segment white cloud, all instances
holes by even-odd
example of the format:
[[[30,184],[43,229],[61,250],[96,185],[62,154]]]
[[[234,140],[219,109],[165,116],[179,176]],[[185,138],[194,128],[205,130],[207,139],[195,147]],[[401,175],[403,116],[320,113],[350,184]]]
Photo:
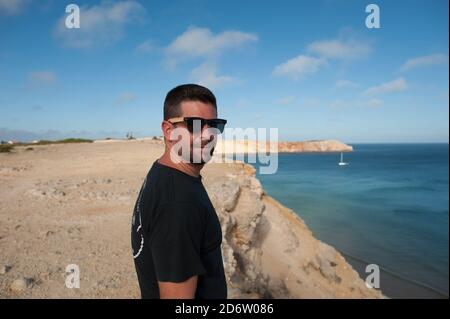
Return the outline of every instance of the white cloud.
[[[306,76],[316,73],[318,69],[326,64],[326,60],[321,58],[317,58],[309,56],[303,55],[298,55],[298,56],[287,61],[275,67],[272,73],[277,76],[287,76],[297,80]]]
[[[20,13],[26,6],[27,5],[29,1],[27,0],[0,0],[0,14],[12,15]]]
[[[196,68],[191,71],[191,76],[197,84],[205,86],[209,88],[216,88],[221,87],[227,84],[236,83],[240,81],[232,76],[217,75],[217,69],[215,65],[209,62],[205,62]]]
[[[326,40],[316,41],[308,45],[307,50],[312,53],[318,54],[318,55],[326,58],[341,59],[350,59],[357,58],[365,56],[370,53],[371,49],[369,45],[366,43],[352,39],[334,39],[330,40]]]
[[[370,95],[374,95],[392,92],[396,92],[403,91],[407,89],[407,85],[406,81],[402,78],[397,79],[389,82],[383,83],[377,86],[374,86],[366,90],[365,93]]]
[[[31,82],[32,86],[37,87],[37,86],[48,85],[52,84],[56,82],[56,74],[52,71],[34,71],[36,72],[31,72],[28,77],[30,82]]]
[[[341,80],[339,80],[336,82],[334,87],[338,89],[343,88],[353,88],[358,87],[358,84],[352,81],[343,79]]]
[[[414,58],[408,60],[401,66],[400,70],[404,72],[410,70],[414,68],[421,67],[436,65],[443,65],[448,64],[449,59],[448,55],[442,54],[432,54],[428,55]]]
[[[189,57],[207,57],[217,56],[227,50],[237,48],[249,43],[253,43],[258,41],[258,38],[256,34],[233,30],[225,31],[214,35],[209,29],[191,26],[183,33],[174,40],[172,42],[166,49],[169,64],[173,66],[181,59]]]
[[[258,38],[256,34],[243,32],[236,30],[229,30],[215,34],[207,28],[203,28],[192,26],[173,40],[165,49],[165,63],[171,70],[181,61],[194,58],[199,58],[203,60],[202,64],[191,71],[191,77],[198,83],[210,87],[220,87],[227,84],[240,82],[238,79],[231,76],[221,75],[217,75],[217,67],[220,55],[225,52],[234,49],[240,48],[247,44],[257,42]]]
[[[122,1],[118,2],[103,2],[99,5],[80,7],[80,29],[69,29],[65,27],[65,23],[66,15],[64,14],[59,20],[54,31],[54,36],[62,41],[64,46],[74,48],[85,48],[96,47],[115,43],[123,37],[126,25],[132,23],[141,22],[145,13],[145,9],[142,5],[135,1]]]

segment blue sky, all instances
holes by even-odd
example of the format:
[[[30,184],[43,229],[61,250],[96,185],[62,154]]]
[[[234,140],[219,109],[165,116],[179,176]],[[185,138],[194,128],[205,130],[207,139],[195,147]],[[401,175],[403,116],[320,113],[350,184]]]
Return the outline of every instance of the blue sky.
[[[229,127],[277,127],[282,140],[337,139],[350,143],[373,142],[449,142],[448,1],[359,1],[353,0],[285,1],[104,1],[0,0],[0,139],[58,138],[72,136],[101,138],[111,136],[122,137],[130,130],[138,136],[160,135],[163,101],[168,90],[181,83],[199,83],[210,87],[218,98],[219,116],[228,119]],[[64,28],[65,8],[71,2],[81,7],[81,29]],[[365,6],[374,2],[380,7],[381,29],[367,29]]]

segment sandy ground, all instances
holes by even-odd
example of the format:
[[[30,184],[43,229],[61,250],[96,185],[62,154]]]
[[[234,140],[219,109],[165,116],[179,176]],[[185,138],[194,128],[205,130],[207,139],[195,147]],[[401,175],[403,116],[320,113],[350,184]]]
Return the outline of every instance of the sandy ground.
[[[140,298],[130,247],[130,230],[131,216],[137,193],[150,166],[163,152],[162,145],[151,141],[110,142],[33,146],[33,151],[22,147],[15,148],[12,153],[0,153],[0,298]],[[202,174],[206,184],[222,174],[234,172],[237,168],[232,165],[214,163],[206,166]],[[65,270],[68,264],[77,264],[80,270],[80,289],[68,289],[65,284],[67,274]]]

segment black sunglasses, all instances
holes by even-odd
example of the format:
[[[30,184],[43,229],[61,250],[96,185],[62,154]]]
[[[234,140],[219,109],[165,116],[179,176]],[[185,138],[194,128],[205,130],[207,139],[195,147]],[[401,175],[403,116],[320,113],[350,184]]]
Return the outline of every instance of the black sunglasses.
[[[178,118],[174,118],[167,120],[167,121],[173,124],[175,124],[184,122],[189,132],[192,133],[194,128],[194,122],[199,120],[201,127],[202,130],[206,124],[207,125],[212,128],[218,129],[220,133],[223,133],[227,120],[223,119],[206,119],[199,117],[176,117]]]

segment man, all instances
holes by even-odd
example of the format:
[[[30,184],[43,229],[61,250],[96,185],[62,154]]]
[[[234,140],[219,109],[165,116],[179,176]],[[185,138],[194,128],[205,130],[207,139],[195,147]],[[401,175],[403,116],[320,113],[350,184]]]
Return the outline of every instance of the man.
[[[227,298],[227,290],[221,251],[222,235],[219,219],[203,185],[200,171],[212,153],[215,137],[223,131],[226,120],[217,119],[216,98],[209,89],[195,84],[186,84],[174,88],[167,94],[164,104],[164,120],[161,125],[165,143],[165,153],[154,162],[145,179],[134,207],[131,238],[134,258],[142,298]]]

